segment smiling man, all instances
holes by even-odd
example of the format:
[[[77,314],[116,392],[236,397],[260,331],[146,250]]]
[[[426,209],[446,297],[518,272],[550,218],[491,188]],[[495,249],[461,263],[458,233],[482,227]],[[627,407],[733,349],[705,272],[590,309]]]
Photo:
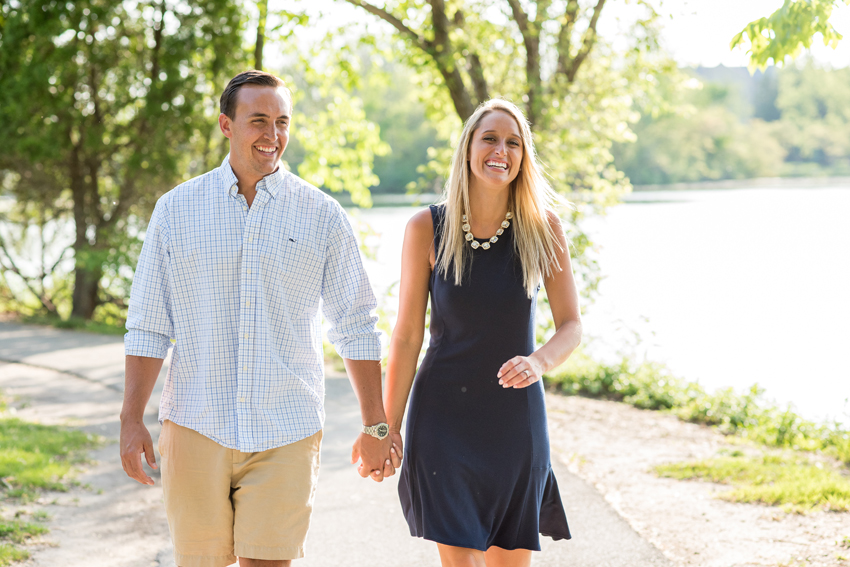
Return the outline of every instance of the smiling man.
[[[279,161],[287,145],[292,114],[292,96],[281,79],[259,71],[247,71],[232,79],[221,96],[219,126],[230,142],[230,152],[219,168],[180,185],[159,199],[149,225],[132,288],[125,340],[126,382],[121,421],[121,460],[127,475],[142,483],[154,485],[142,467],[141,456],[156,469],[151,437],[142,418],[172,338],[177,338],[160,405],[161,434],[159,440],[165,505],[178,567],[224,567],[239,559],[240,566],[286,566],[303,555],[317,479],[324,410],[324,386],[320,307],[332,325],[329,337],[344,360],[360,404],[364,427],[353,446],[352,463],[360,459],[359,473],[379,481],[395,472],[390,461],[391,446],[381,399],[380,346],[372,312],[376,305],[350,224],[340,204],[281,167]]]

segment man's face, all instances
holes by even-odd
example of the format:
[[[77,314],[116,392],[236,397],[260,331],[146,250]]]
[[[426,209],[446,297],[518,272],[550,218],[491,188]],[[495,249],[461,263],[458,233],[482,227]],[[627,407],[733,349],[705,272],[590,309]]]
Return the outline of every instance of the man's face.
[[[281,88],[253,85],[244,85],[238,90],[235,117],[232,119],[223,114],[219,118],[220,127],[225,136],[231,140],[230,162],[236,176],[255,183],[265,176],[274,172],[289,140],[289,127],[291,111],[289,99],[285,90]]]

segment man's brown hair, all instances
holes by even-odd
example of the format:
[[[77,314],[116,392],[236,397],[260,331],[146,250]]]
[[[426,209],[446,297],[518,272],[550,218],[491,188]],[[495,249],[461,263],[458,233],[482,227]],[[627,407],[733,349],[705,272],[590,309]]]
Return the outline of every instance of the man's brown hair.
[[[238,92],[241,87],[247,84],[274,87],[276,88],[281,87],[285,90],[289,98],[290,106],[290,111],[292,104],[292,96],[290,91],[283,80],[274,75],[263,71],[255,70],[250,70],[240,73],[231,79],[220,98],[220,111],[231,119],[235,119]]]

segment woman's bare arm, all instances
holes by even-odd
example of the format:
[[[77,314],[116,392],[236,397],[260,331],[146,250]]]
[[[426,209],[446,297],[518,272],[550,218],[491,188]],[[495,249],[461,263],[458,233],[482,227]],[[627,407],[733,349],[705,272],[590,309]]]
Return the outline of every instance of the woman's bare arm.
[[[578,346],[581,341],[582,328],[577,289],[571,266],[569,250],[560,220],[554,214],[550,214],[549,222],[559,239],[561,248],[558,258],[561,269],[550,274],[544,282],[556,329],[556,333],[539,349],[527,357],[517,356],[506,362],[499,371],[500,383],[505,387],[519,388],[528,386],[541,379],[544,373],[562,364]]]
[[[423,343],[425,320],[429,290],[429,281],[434,260],[433,239],[433,225],[430,210],[426,209],[416,214],[408,223],[405,231],[402,255],[402,268],[399,292],[400,298],[398,317],[392,336],[388,358],[384,396],[384,405],[391,433],[400,453],[402,447],[400,433],[405,409],[416,370],[419,354]]]

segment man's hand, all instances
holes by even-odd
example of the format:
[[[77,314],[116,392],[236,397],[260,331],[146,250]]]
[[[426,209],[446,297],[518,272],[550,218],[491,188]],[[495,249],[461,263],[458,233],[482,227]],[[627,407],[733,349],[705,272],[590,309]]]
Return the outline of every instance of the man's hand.
[[[122,421],[120,435],[120,454],[123,468],[127,475],[140,483],[153,486],[155,481],[142,470],[141,454],[144,453],[146,461],[151,468],[157,469],[151,436],[143,421],[135,421],[129,422]]]
[[[352,450],[351,463],[355,464],[359,460],[358,473],[364,478],[368,476],[378,483],[386,477],[392,476],[395,472],[391,458],[392,441],[390,436],[380,440],[362,432],[356,439]]]

